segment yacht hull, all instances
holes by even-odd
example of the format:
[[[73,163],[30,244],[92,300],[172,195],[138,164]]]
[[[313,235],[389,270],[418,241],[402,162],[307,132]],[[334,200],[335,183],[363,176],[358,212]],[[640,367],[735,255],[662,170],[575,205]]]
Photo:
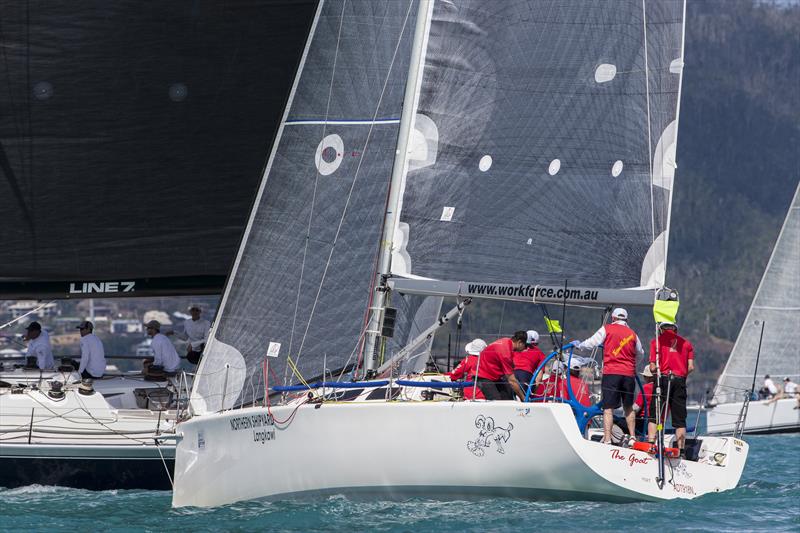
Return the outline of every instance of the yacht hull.
[[[749,402],[747,417],[745,422],[744,433],[749,434],[763,434],[800,432],[800,409],[794,409],[798,404],[794,398],[787,398],[770,403],[762,400]],[[719,404],[707,410],[705,414],[706,433],[713,435],[719,435],[732,434],[742,407],[742,402]]]
[[[175,412],[156,412],[144,409],[115,409],[98,392],[85,397],[71,387],[59,398],[53,398],[46,391],[30,389],[14,393],[7,390],[0,393],[0,487],[16,487],[34,484],[64,486],[96,490],[119,489],[152,489],[167,490],[171,488],[170,476],[173,469],[175,445],[170,432],[174,426]]]
[[[81,445],[18,445],[0,444],[0,487],[11,488],[36,484],[69,487],[92,490],[131,489],[170,490],[171,484],[167,470],[171,473],[174,467],[174,446],[162,445],[160,451],[153,446],[108,446],[100,447]]]
[[[671,459],[667,468],[667,482],[661,490],[657,484],[658,462],[646,453],[588,441],[580,433],[570,408],[563,404],[525,404],[517,402],[378,402],[289,405],[270,409],[256,407],[197,417],[179,425],[173,506],[215,506],[249,499],[282,497],[324,492],[404,494],[414,493],[443,497],[467,497],[475,495],[499,495],[536,499],[577,499],[625,501],[689,498],[733,488],[738,483],[748,451],[747,443],[733,438],[705,438],[700,456],[708,460],[716,454],[721,465]]]

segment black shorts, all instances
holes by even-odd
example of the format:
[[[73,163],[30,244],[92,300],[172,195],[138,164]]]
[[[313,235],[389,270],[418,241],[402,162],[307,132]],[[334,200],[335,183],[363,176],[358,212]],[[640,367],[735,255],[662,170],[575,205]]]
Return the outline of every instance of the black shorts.
[[[479,388],[487,400],[509,400],[513,399],[513,392],[511,392],[511,387],[505,381],[498,382],[494,382],[484,378],[477,378],[478,388]]]
[[[668,407],[671,418],[671,424],[673,428],[686,428],[687,409],[686,407],[687,401],[686,378],[674,376],[661,376],[661,399],[662,413],[666,402]],[[650,421],[656,422],[656,396],[655,393],[649,407],[650,415]]]
[[[614,409],[620,406],[620,402],[624,408],[631,408],[633,404],[636,383],[634,376],[627,376],[610,374],[602,376],[602,397],[601,404],[603,409]]]
[[[532,379],[533,375],[532,373],[524,370],[514,369],[514,374],[516,378],[519,383],[524,394]]]
[[[191,350],[187,352],[187,360],[192,364],[197,365],[201,359],[203,351],[204,351],[205,343],[202,343],[199,350]]]

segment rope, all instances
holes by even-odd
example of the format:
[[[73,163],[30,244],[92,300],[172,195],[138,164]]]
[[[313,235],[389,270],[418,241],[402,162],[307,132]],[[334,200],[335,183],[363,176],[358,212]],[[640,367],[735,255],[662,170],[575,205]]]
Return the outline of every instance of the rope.
[[[174,491],[174,484],[173,479],[170,472],[160,448],[159,440],[157,438],[153,438],[157,450],[161,459],[171,486]]]
[[[57,300],[52,300],[49,302],[43,303],[38,307],[4,324],[0,325],[0,330],[4,329],[9,326],[15,323],[32,314],[36,313],[43,308],[50,304],[55,302]]]

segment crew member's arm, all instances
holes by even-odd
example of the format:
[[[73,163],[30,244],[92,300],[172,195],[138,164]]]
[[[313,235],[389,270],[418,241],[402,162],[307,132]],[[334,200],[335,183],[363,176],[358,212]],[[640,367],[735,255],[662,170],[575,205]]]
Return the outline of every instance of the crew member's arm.
[[[154,359],[152,364],[155,366],[163,366],[163,345],[159,342],[153,342],[151,345],[154,355]]]
[[[78,371],[79,375],[85,371],[89,361],[89,356],[87,347],[85,342],[81,338],[82,342],[80,343],[81,355],[80,362]]]
[[[461,363],[448,374],[449,378],[453,381],[457,380],[464,376],[466,364],[465,365],[466,361],[462,361]]]
[[[643,346],[637,334],[636,339],[636,349],[637,355],[641,356],[644,355],[644,351]]]
[[[524,401],[525,395],[520,384],[513,373],[505,375],[509,384],[512,388],[517,396],[521,400],[519,401]]]
[[[695,369],[694,362],[694,353],[693,346],[687,342],[688,346],[687,374],[691,374],[694,370]]]
[[[576,340],[572,342],[573,346],[580,350],[590,350],[596,347],[602,345],[606,337],[606,331],[604,327],[600,327],[593,336],[586,340],[581,342]]]
[[[650,352],[649,365],[651,373],[655,376],[657,371],[656,358],[656,339],[652,339],[650,346]]]

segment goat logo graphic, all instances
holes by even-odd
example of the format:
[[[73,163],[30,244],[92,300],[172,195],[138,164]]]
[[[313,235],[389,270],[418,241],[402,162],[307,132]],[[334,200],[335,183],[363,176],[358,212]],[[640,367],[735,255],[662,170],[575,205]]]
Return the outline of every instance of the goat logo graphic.
[[[507,428],[497,427],[492,417],[486,417],[483,415],[479,415],[474,422],[479,431],[478,437],[473,441],[467,441],[467,449],[476,456],[481,457],[485,455],[485,449],[490,448],[493,442],[498,453],[505,454],[505,450],[503,446],[510,438],[513,426],[510,422]]]

